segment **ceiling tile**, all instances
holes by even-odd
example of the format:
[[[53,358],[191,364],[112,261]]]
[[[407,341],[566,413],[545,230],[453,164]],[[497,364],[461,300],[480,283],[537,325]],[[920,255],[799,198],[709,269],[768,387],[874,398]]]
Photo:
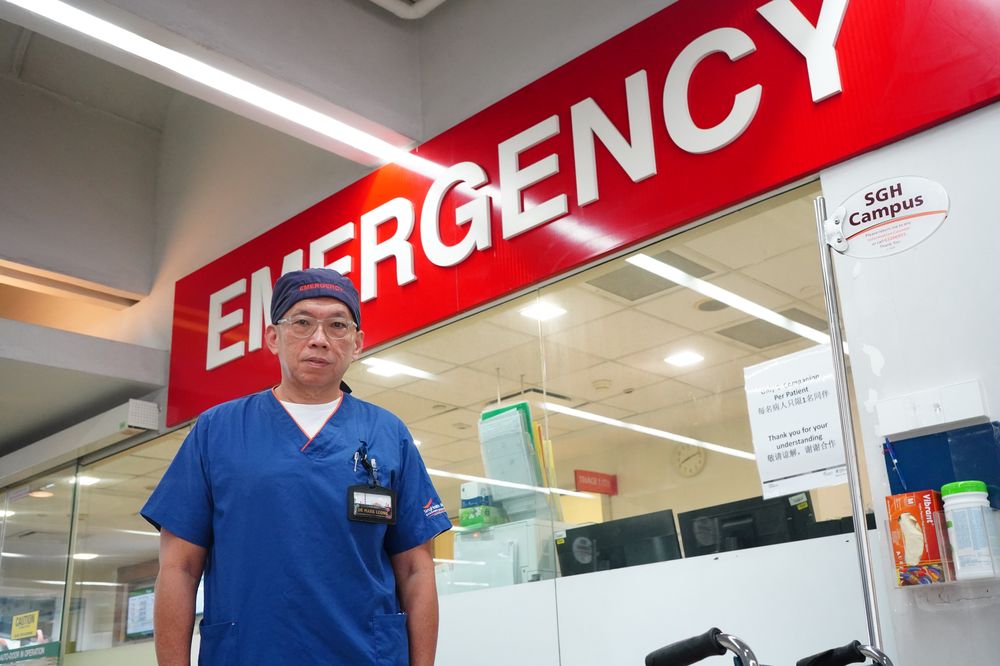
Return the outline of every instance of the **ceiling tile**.
[[[380,393],[388,387],[376,383],[371,380],[387,378],[379,378],[372,374],[367,372],[367,368],[358,361],[354,361],[344,376],[344,380],[350,387],[353,395],[362,399],[369,399]]]
[[[705,423],[731,420],[734,415],[746,415],[746,394],[741,388],[718,393],[712,393],[698,399],[661,409],[656,409],[628,418],[630,422],[691,436],[693,431]],[[748,421],[745,426],[749,428]]]
[[[765,350],[761,352],[761,356],[770,359],[774,359],[782,357],[792,353],[796,352],[816,346],[817,343],[811,340],[798,337],[788,342]]]
[[[609,397],[617,395],[628,389],[637,389],[643,386],[654,383],[659,380],[658,376],[618,363],[607,362],[602,364],[562,376],[549,383],[549,390],[568,396],[575,401],[589,401],[600,402]]]
[[[103,461],[98,465],[86,468],[84,475],[99,477],[103,474],[112,475],[141,475],[150,473],[165,468],[163,459],[147,458],[130,455],[124,455],[112,459]]]
[[[601,404],[616,407],[631,414],[641,413],[663,408],[679,403],[685,403],[707,395],[706,391],[684,383],[669,379],[636,390],[629,394],[621,394],[604,400]]]
[[[567,433],[582,430],[599,426],[599,424],[589,420],[565,414],[550,411],[543,420],[547,419],[548,426],[550,430],[549,439],[555,440],[560,439]],[[590,402],[579,405],[576,409],[615,419],[621,420],[634,413],[634,410],[623,409],[609,404],[605,402]]]
[[[675,377],[720,364],[749,355],[748,351],[738,345],[706,335],[693,335],[622,358],[621,362],[627,365],[668,377]],[[696,365],[682,368],[670,365],[663,360],[668,356],[685,351],[692,351],[702,355],[705,359]]]
[[[513,331],[491,323],[478,316],[475,320],[458,322],[442,329],[430,332],[407,343],[407,350],[444,361],[460,365],[488,357],[497,352],[515,347],[534,339],[529,335]]]
[[[775,309],[785,307],[793,303],[795,299],[788,294],[772,288],[737,272],[732,272],[711,280],[714,284],[766,308]]]
[[[444,404],[439,401],[423,397],[402,391],[391,390],[382,392],[369,401],[390,411],[407,424],[431,417],[445,410],[457,406],[452,404]]]
[[[423,431],[451,438],[458,438],[467,437],[471,434],[475,436],[480,413],[465,409],[456,409],[408,424],[416,431]]]
[[[455,441],[456,438],[411,427],[408,427],[413,438],[421,442],[419,448],[422,454],[427,446],[431,448],[435,446]]]
[[[596,318],[609,315],[623,308],[621,304],[577,286],[564,286],[561,282],[521,298],[510,305],[506,305],[498,312],[490,312],[490,322],[534,337],[565,329]],[[566,310],[564,314],[549,320],[540,322],[519,313],[522,309],[537,302],[540,301],[554,305]]]
[[[363,399],[368,398],[373,398],[386,390],[397,390],[402,387],[421,380],[419,378],[408,375],[400,374],[392,376],[377,375],[369,372],[368,368],[357,361],[352,367],[354,374],[346,374],[344,380],[350,387],[354,395]],[[354,377],[364,377],[359,381]]]
[[[636,306],[638,310],[683,327],[695,331],[703,331],[723,326],[746,318],[750,316],[740,310],[725,305],[720,310],[706,311],[699,309],[699,305],[711,299],[700,293],[689,289],[679,289]]]
[[[152,441],[130,450],[130,455],[169,461],[173,459],[184,439],[191,430],[190,425],[157,438]]]
[[[731,214],[716,223],[704,226],[699,232],[684,240],[684,244],[732,268],[738,268],[754,264],[805,245],[816,245],[816,229],[811,197],[819,194],[818,183],[811,183]]]
[[[798,248],[754,265],[747,266],[741,271],[746,275],[798,299],[812,298],[823,293],[823,286],[819,251],[815,244]]]
[[[738,360],[725,363],[685,374],[677,378],[682,382],[700,388],[710,393],[718,393],[744,387],[743,368],[765,361],[766,357],[758,355],[744,357]]]
[[[542,387],[542,367],[540,355],[540,345],[536,340],[468,364],[470,367],[495,376],[498,367],[502,377],[516,382],[519,388],[532,386]],[[549,378],[579,370],[603,362],[602,358],[554,342],[549,339],[544,343],[546,368]]]
[[[678,339],[691,333],[688,330],[634,310],[623,310],[613,315],[594,320],[588,323],[563,331],[551,334],[549,338],[556,342],[590,354],[611,360]]]
[[[491,401],[495,401],[498,394],[502,396],[518,391],[519,385],[507,379],[475,370],[459,367],[437,375],[431,380],[420,380],[402,387],[400,391],[409,394],[424,397],[440,403],[463,406],[474,405],[477,409]]]
[[[478,440],[470,439],[464,439],[443,444],[427,449],[427,454],[436,459],[445,461],[447,463],[453,463],[475,459],[480,461],[480,466],[478,474],[482,475],[481,458],[481,450]]]

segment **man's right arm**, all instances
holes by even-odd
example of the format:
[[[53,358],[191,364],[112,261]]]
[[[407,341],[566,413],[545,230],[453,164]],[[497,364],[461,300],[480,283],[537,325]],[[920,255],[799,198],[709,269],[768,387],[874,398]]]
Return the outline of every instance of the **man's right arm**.
[[[162,528],[160,538],[159,571],[156,582],[154,604],[154,632],[157,661],[159,666],[190,666],[191,643],[195,613],[195,597],[206,559],[207,549],[184,540]]]

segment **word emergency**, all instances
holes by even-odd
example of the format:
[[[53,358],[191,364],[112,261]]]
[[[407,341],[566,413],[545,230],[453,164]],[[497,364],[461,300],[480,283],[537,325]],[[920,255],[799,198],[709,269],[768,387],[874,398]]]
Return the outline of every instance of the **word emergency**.
[[[542,201],[528,201],[526,190],[560,172],[560,154],[552,153],[524,164],[521,155],[560,134],[560,116],[555,114],[497,144],[498,172],[490,175],[480,164],[466,161],[439,170],[420,203],[404,197],[389,199],[283,257],[281,273],[308,267],[330,267],[344,274],[359,270],[361,302],[377,298],[379,264],[393,258],[396,285],[403,286],[418,279],[414,265],[414,243],[418,243],[426,259],[435,266],[452,267],[493,246],[493,201],[499,202],[501,236],[504,242],[569,214],[569,194],[562,193]],[[569,107],[575,182],[575,204],[579,209],[601,199],[596,154],[598,139],[634,184],[657,175],[653,112],[661,113],[670,141],[683,151],[694,155],[716,152],[735,141],[752,125],[765,89],[759,82],[735,94],[727,117],[710,127],[696,125],[689,104],[689,87],[696,68],[709,56],[722,53],[733,63],[755,52],[758,47],[745,31],[721,26],[694,39],[681,50],[669,67],[657,106],[651,103],[648,72],[642,68],[624,79],[628,123],[627,132],[620,131],[591,96]],[[269,324],[269,308],[273,279],[270,267],[266,266],[210,294],[205,369],[211,370],[262,348],[263,329]],[[804,58],[812,101],[818,103],[842,92],[836,45],[849,0],[823,0],[817,24],[811,23],[790,0],[772,0],[757,8],[758,14]],[[454,224],[464,228],[465,236],[450,245],[441,238],[441,212],[447,196],[454,192],[471,199],[454,207]],[[345,254],[328,263],[327,255],[358,239],[358,257]],[[223,346],[223,335],[246,322],[245,339]],[[249,311],[235,307],[223,315],[226,304],[249,293]],[[379,229],[392,221],[396,229],[385,239]]]

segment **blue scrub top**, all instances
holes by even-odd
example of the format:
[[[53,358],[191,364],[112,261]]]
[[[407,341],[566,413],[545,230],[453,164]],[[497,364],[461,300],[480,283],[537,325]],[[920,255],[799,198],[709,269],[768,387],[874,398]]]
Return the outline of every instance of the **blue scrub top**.
[[[205,571],[205,611],[201,626],[200,666],[229,666],[322,664],[332,666],[409,666],[406,616],[400,612],[390,557],[424,543],[452,526],[405,425],[390,412],[345,393],[337,411],[311,441],[269,390],[214,407],[200,417],[141,513],[149,522],[208,550]],[[348,521],[347,487],[368,482],[363,466],[354,464],[354,452],[366,441],[369,456],[377,461],[380,483],[397,491],[395,526]]]

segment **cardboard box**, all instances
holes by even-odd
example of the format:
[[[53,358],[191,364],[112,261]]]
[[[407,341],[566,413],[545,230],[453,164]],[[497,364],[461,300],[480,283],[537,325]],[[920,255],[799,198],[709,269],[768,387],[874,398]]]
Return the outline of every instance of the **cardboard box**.
[[[904,586],[944,582],[945,570],[938,535],[938,528],[934,515],[942,511],[942,501],[939,493],[933,489],[887,496],[886,501],[890,536],[898,585]]]

